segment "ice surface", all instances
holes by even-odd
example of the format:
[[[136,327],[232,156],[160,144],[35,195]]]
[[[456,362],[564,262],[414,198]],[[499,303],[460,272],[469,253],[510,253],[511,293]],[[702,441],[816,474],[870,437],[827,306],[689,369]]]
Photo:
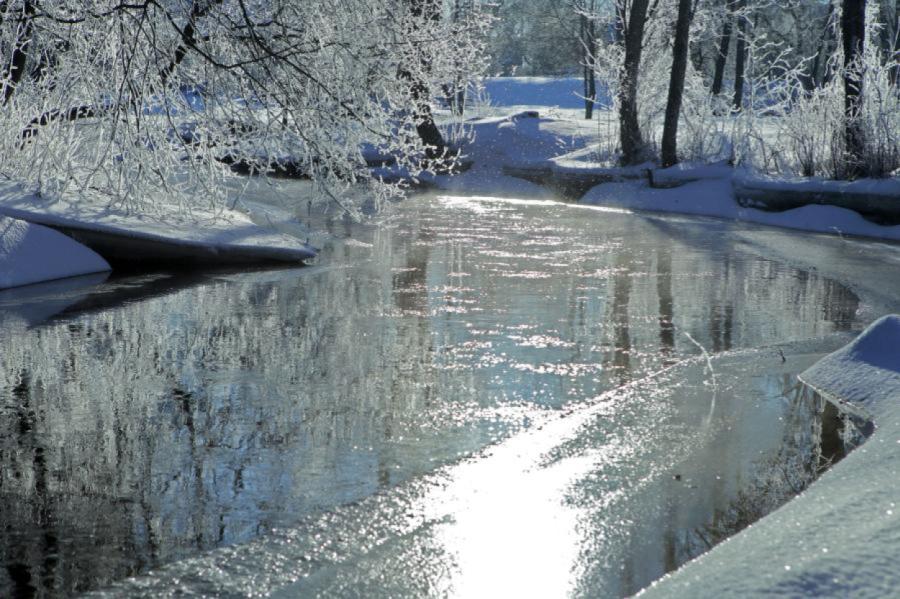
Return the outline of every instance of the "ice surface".
[[[45,227],[6,217],[0,216],[0,289],[27,285],[57,279],[106,271],[111,269],[104,259],[91,250],[62,234]]]
[[[795,374],[850,339],[844,330],[855,325],[858,300],[835,282],[747,256],[724,222],[651,218],[543,200],[506,200],[444,196],[425,202],[407,201],[389,225],[333,249],[347,254],[352,271],[326,271],[300,284],[288,300],[248,289],[242,297],[262,302],[261,324],[247,308],[228,318],[229,329],[250,336],[241,343],[185,331],[193,360],[220,354],[206,343],[283,348],[263,363],[268,379],[249,371],[253,384],[220,397],[215,418],[191,420],[195,436],[220,449],[191,454],[184,420],[171,418],[154,391],[143,399],[169,433],[154,445],[129,454],[139,466],[150,451],[176,455],[181,481],[192,478],[195,460],[217,476],[202,479],[207,498],[202,527],[215,539],[223,523],[209,507],[253,498],[248,506],[301,506],[293,494],[326,493],[329,477],[348,504],[240,544],[180,561],[108,590],[108,595],[211,595],[338,596],[506,595],[628,594],[658,576],[706,511],[732,498],[736,481],[754,474],[731,466],[756,459],[762,438],[780,440]],[[467,406],[490,408],[496,401],[525,408],[532,424],[521,438],[503,435],[471,460],[425,463],[426,472],[395,486],[379,484],[379,475],[395,482],[413,458],[445,454],[429,451],[432,425],[475,441],[479,429]],[[152,326],[161,312],[181,322],[203,319],[202,331],[216,330],[213,294],[198,302],[186,296],[180,309],[159,305],[143,319]],[[233,490],[224,442],[254,449],[242,476],[267,471],[238,495]],[[150,505],[172,506],[161,522],[189,521],[195,495],[155,477],[156,492],[180,493],[178,501]],[[268,446],[236,442],[239,434],[259,435],[282,451],[304,451],[280,461],[267,457]],[[364,423],[372,437],[336,436],[332,446],[321,441],[330,430],[347,431],[350,422]],[[297,337],[279,315],[303,316],[303,360],[295,359]],[[145,371],[166,386],[170,372],[97,361],[91,368]],[[645,376],[699,350],[691,338],[710,352],[654,377]],[[250,528],[262,510],[243,520],[230,510],[225,519],[226,536],[237,520]],[[139,324],[129,317],[126,338],[159,344],[155,336],[135,334]],[[278,407],[257,433],[255,415],[266,402]],[[188,367],[179,357],[177,377],[195,376],[216,365]],[[294,413],[300,434],[283,435],[282,421]],[[221,297],[236,306],[245,302],[231,286]],[[324,364],[331,376],[306,379],[300,372],[317,373],[316,364]],[[794,236],[782,231],[766,230],[788,247]],[[269,391],[292,380],[303,392]],[[328,336],[329,352],[315,351],[321,331]],[[407,404],[429,417],[406,420]],[[320,432],[306,446],[302,432],[315,426]],[[277,495],[268,491],[295,479],[297,484]],[[603,393],[609,385],[628,384],[627,392]],[[123,531],[134,532],[130,513],[120,520]],[[150,359],[155,353],[146,345],[133,359]],[[750,349],[789,339],[797,342],[775,348]],[[305,470],[322,476],[294,479],[290,473]],[[382,422],[391,440],[379,451]],[[365,486],[366,498],[349,492],[361,481]],[[192,544],[193,528],[178,530]],[[117,376],[93,376],[99,381],[124,379]],[[199,384],[188,387],[200,401]],[[529,409],[537,402],[555,409]]]

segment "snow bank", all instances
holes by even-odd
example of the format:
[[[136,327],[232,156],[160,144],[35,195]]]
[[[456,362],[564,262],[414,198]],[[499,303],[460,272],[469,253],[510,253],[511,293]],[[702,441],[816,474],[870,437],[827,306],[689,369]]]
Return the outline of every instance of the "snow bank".
[[[852,181],[836,181],[817,179],[774,179],[766,177],[752,177],[740,176],[734,178],[735,198],[741,206],[758,207],[771,211],[781,211],[806,205],[818,204],[835,206],[850,209],[861,214],[867,219],[880,224],[893,225],[900,224],[900,179],[885,179],[879,180],[867,179]]]
[[[774,595],[791,597],[828,596],[879,597],[895,596],[900,584],[900,571],[896,564],[896,553],[900,543],[900,393],[900,316],[890,315],[875,322],[853,342],[822,359],[802,374],[802,379],[827,394],[871,416],[877,429],[868,441],[825,474],[804,493],[774,513],[648,588],[642,597],[701,597]]]
[[[473,140],[462,146],[464,159],[472,163],[472,167],[460,174],[423,177],[426,182],[444,190],[458,192],[467,192],[504,197],[551,197],[553,192],[536,184],[506,173],[504,169],[517,168],[534,171],[547,168],[554,157],[583,149],[596,134],[596,123],[545,118],[535,111],[524,111],[503,117],[491,117],[472,119],[465,124]]]
[[[812,194],[824,193],[866,194],[891,198],[900,198],[900,180],[895,178],[883,179],[861,179],[853,181],[838,181],[819,178],[802,178],[783,179],[757,176],[749,177],[744,175],[738,178],[739,182],[750,184],[754,187],[764,189],[768,191],[804,191]]]
[[[276,232],[255,223],[248,214],[233,210],[217,213],[194,209],[188,214],[172,214],[165,217],[129,213],[109,207],[105,202],[91,201],[86,198],[50,200],[26,191],[15,183],[1,183],[0,188],[0,214],[61,230],[95,249],[110,261],[182,261],[219,264],[275,261],[284,262],[297,262],[316,256],[315,250],[296,237]]]
[[[854,406],[861,406],[871,411],[892,409],[891,403],[896,404],[895,408],[900,414],[900,316],[890,315],[879,319],[854,341],[816,364],[803,374],[803,379],[810,385]]]
[[[814,232],[868,237],[900,241],[900,226],[883,226],[868,221],[854,211],[834,206],[822,205],[810,205],[779,212],[767,212],[753,208],[740,206],[735,199],[731,179],[719,178],[688,183],[679,187],[667,189],[650,188],[646,182],[631,181],[598,185],[589,191],[580,201],[585,204],[614,207],[635,210],[674,213],[713,217]]]
[[[15,287],[63,278],[107,271],[111,268],[107,262],[93,251],[62,234],[45,227],[6,217],[0,216],[0,289]]]

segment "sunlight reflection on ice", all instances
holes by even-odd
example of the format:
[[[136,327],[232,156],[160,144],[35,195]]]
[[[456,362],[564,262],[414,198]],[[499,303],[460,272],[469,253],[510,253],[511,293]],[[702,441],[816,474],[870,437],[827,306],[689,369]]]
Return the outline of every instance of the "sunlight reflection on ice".
[[[587,409],[571,416],[550,421],[541,428],[512,438],[493,449],[485,459],[466,463],[455,469],[452,484],[435,488],[423,501],[428,520],[445,521],[435,532],[436,538],[455,559],[455,567],[451,572],[453,595],[460,597],[506,596],[511,597],[549,597],[570,595],[575,578],[571,575],[577,565],[579,552],[579,508],[564,501],[569,487],[618,451],[615,446],[608,446],[609,455],[598,452],[585,456],[572,457],[542,466],[545,455],[567,439],[573,438],[584,424],[597,414],[595,409]]]
[[[460,196],[442,195],[435,199],[448,207],[467,208],[476,212],[487,213],[501,211],[499,207],[492,208],[487,204],[505,204],[513,206],[559,206],[562,202],[554,200],[515,198],[506,198],[491,196]],[[571,204],[572,206],[593,211],[623,214],[631,214],[631,210],[601,206]]]

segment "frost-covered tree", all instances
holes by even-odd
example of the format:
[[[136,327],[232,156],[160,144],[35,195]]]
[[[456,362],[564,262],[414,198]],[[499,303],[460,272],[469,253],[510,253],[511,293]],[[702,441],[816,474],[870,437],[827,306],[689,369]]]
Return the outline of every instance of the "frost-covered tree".
[[[230,192],[234,165],[256,173],[292,169],[312,178],[324,196],[341,202],[342,192],[368,182],[379,195],[390,191],[370,176],[364,148],[376,148],[413,172],[436,165],[432,159],[441,157],[443,141],[431,117],[430,102],[444,83],[477,74],[486,21],[473,12],[465,21],[451,22],[439,0],[154,0],[131,2],[110,0],[8,0],[0,3],[0,99],[0,172],[50,195],[89,194],[128,208],[151,210],[160,203],[221,206]]]
[[[573,7],[584,3],[580,0],[495,0],[491,3],[497,20],[491,32],[488,48],[490,56],[489,72],[494,75],[505,76],[548,76],[571,75],[579,73],[583,55],[583,47],[579,36],[580,18],[578,13]]]

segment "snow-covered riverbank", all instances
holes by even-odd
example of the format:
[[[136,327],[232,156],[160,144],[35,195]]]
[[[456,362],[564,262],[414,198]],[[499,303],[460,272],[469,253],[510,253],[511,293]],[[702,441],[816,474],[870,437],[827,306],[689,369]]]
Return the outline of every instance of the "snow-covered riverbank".
[[[574,199],[587,204],[634,210],[699,215],[834,235],[854,235],[895,241],[900,240],[900,226],[883,226],[848,208],[860,197],[875,198],[889,206],[894,202],[900,204],[900,182],[897,178],[874,181],[843,182],[818,179],[791,180],[760,176],[722,164],[687,164],[664,170],[653,170],[654,186],[650,185],[646,172],[653,164],[624,168],[611,166],[611,149],[615,147],[615,133],[608,111],[600,110],[593,121],[581,119],[571,99],[577,96],[577,80],[559,80],[554,86],[542,80],[508,78],[485,80],[488,95],[500,105],[477,110],[490,116],[474,118],[466,123],[472,140],[463,146],[463,153],[474,165],[462,175],[425,178],[442,190],[511,197],[553,197],[575,189]],[[783,192],[788,209],[778,212],[765,210],[761,202],[740,202],[734,190],[748,184],[774,194]],[[537,86],[548,92],[538,98],[531,90]],[[535,104],[516,101],[517,94]]]
[[[26,190],[14,183],[1,183],[0,188],[0,215],[38,225],[59,230],[88,246],[112,263],[137,262],[177,265],[196,263],[219,265],[264,262],[299,263],[316,255],[315,250],[298,238],[277,232],[268,227],[257,224],[249,214],[235,210],[212,211],[200,209],[176,211],[165,215],[149,215],[126,211],[87,198],[51,200]],[[9,255],[1,262],[6,268],[31,274],[16,284],[23,284],[108,269],[106,262],[102,262],[103,267],[85,271],[80,256],[86,253],[96,256],[93,252],[60,234],[53,231],[54,236],[62,237],[71,246],[79,247],[78,251],[22,254]]]
[[[900,316],[889,315],[874,323],[854,341],[821,360],[802,374],[802,380],[870,417],[877,428],[869,440],[823,476],[803,494],[749,528],[647,589],[643,597],[707,597],[775,595],[789,597],[833,596],[878,597],[894,596],[900,582],[895,556],[900,539],[900,474]]]

